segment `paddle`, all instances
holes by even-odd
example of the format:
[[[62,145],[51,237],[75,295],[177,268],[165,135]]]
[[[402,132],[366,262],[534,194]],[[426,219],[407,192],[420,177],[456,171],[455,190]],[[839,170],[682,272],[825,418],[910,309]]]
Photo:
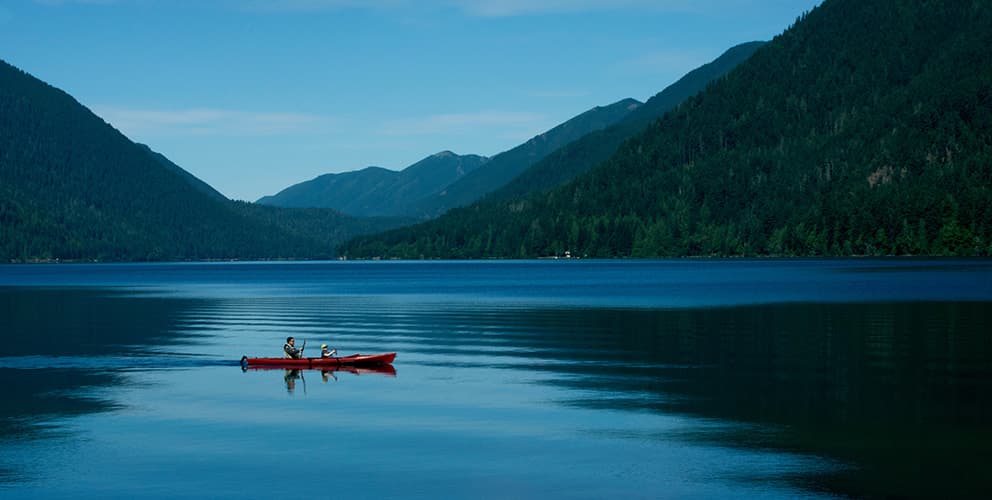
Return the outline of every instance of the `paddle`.
[[[307,393],[306,384],[305,378],[303,374],[303,371],[301,370],[300,374],[302,382],[303,382],[303,387],[304,395],[308,394]],[[303,339],[303,344],[300,351],[300,356],[302,360],[304,357],[304,352],[306,345],[306,339]]]

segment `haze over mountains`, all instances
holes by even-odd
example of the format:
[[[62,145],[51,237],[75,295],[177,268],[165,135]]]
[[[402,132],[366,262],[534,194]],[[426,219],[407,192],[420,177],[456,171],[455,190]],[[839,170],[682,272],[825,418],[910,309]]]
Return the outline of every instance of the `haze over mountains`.
[[[642,103],[634,99],[627,98],[606,106],[598,106],[574,117],[544,133],[537,135],[523,144],[494,156],[484,166],[460,179],[442,191],[413,204],[413,208],[417,214],[435,218],[451,208],[466,205],[505,184],[535,163],[559,148],[594,131],[603,129],[621,120],[640,107]]]
[[[490,159],[476,155],[458,155],[449,151],[444,151],[428,157],[398,172],[378,167],[369,167],[358,171],[322,175],[314,179],[291,186],[274,195],[261,198],[256,203],[284,207],[307,207],[332,208],[355,216],[385,216],[409,213],[409,205],[418,200],[442,191],[454,182],[484,165]]]
[[[469,203],[504,184],[554,150],[593,131],[600,130],[617,122],[639,107],[641,103],[633,99],[625,99],[616,103],[586,111],[512,149],[490,158],[475,155],[459,156],[447,151],[426,158],[399,172],[373,167],[358,171],[339,174],[327,174],[287,188],[275,195],[261,198],[258,203],[286,207],[329,207],[354,215],[377,215],[425,218],[434,217],[453,207]]]
[[[492,193],[504,198],[556,186],[576,176],[610,155],[620,143],[745,60],[765,42],[746,43],[733,47],[716,59],[692,71],[643,103],[629,97],[607,106],[593,108],[518,146],[488,159],[469,154],[470,168],[465,168],[465,159],[449,152],[439,153],[449,162],[458,162],[454,170],[433,155],[399,172],[374,167],[338,174],[327,174],[289,187],[274,195],[261,198],[258,203],[286,207],[322,207],[333,208],[352,215],[367,216],[371,215],[434,218],[452,208],[467,205]],[[414,183],[420,188],[409,188]]]

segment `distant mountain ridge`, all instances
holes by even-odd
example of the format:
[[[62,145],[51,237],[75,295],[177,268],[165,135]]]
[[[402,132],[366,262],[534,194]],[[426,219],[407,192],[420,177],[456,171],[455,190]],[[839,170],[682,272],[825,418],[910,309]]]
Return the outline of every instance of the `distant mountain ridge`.
[[[533,165],[507,184],[491,194],[493,200],[505,200],[535,192],[540,192],[561,185],[605,160],[614,153],[621,143],[644,129],[652,122],[702,90],[713,81],[725,75],[739,64],[747,59],[766,42],[754,41],[737,45],[727,50],[716,59],[693,70],[652,97],[617,123],[604,129],[592,132],[560,148]]]
[[[626,98],[609,105],[596,107],[586,111],[512,149],[493,156],[484,166],[458,180],[446,189],[413,204],[409,212],[420,216],[432,218],[440,215],[452,208],[467,205],[504,186],[522,172],[561,147],[592,132],[606,128],[618,122],[639,108],[643,103],[631,98]]]
[[[507,199],[534,191],[549,189],[567,181],[607,158],[626,139],[745,60],[765,42],[757,41],[738,45],[729,49],[716,59],[688,73],[644,103],[628,98],[606,106],[595,107],[512,149],[492,157],[449,182],[425,183],[438,189],[402,190],[396,187],[416,182],[421,170],[413,169],[431,157],[401,171],[403,177],[377,167],[339,174],[327,174],[285,189],[276,195],[260,198],[257,203],[288,207],[330,207],[349,214],[433,218],[452,208],[467,205],[487,196],[496,199]]]
[[[431,156],[399,172],[374,167],[338,174],[326,174],[305,182],[291,186],[275,195],[260,198],[257,203],[287,207],[330,207],[352,215],[398,216],[406,217],[427,218],[436,217],[452,207],[468,204],[501,187],[552,151],[591,132],[605,128],[619,121],[641,106],[640,102],[633,99],[624,99],[606,106],[598,106],[584,112],[512,149],[489,158],[473,155],[460,156],[446,151]]]
[[[361,170],[336,174],[327,174],[289,187],[274,195],[260,198],[256,203],[284,207],[309,207],[332,208],[351,215],[360,216],[388,216],[402,214],[406,206],[412,202],[443,190],[458,179],[474,171],[487,162],[488,158],[477,155],[458,155],[450,151],[443,151],[423,159],[399,172],[377,167],[368,167]]]

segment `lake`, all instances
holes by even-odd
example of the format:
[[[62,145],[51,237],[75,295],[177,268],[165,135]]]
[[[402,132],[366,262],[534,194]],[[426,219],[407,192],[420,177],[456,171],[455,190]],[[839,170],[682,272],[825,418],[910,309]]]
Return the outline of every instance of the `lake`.
[[[992,260],[881,259],[795,260],[742,260],[54,264],[0,266],[0,496],[11,498],[64,497],[219,498],[292,497],[489,498],[681,498],[990,497],[992,453]],[[240,356],[279,356],[287,335],[315,356],[324,342],[343,354],[398,352],[392,371],[241,370]]]

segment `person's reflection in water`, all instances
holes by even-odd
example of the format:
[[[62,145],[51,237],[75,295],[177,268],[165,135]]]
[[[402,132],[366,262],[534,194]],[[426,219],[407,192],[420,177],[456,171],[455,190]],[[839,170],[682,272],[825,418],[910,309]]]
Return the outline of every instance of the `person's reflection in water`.
[[[334,379],[335,383],[338,380],[333,370],[322,370],[321,372],[322,378],[322,382],[326,383],[327,382],[329,377]]]
[[[287,369],[285,374],[284,379],[288,393],[293,394],[295,391],[296,380],[300,378],[299,370],[293,370]]]

